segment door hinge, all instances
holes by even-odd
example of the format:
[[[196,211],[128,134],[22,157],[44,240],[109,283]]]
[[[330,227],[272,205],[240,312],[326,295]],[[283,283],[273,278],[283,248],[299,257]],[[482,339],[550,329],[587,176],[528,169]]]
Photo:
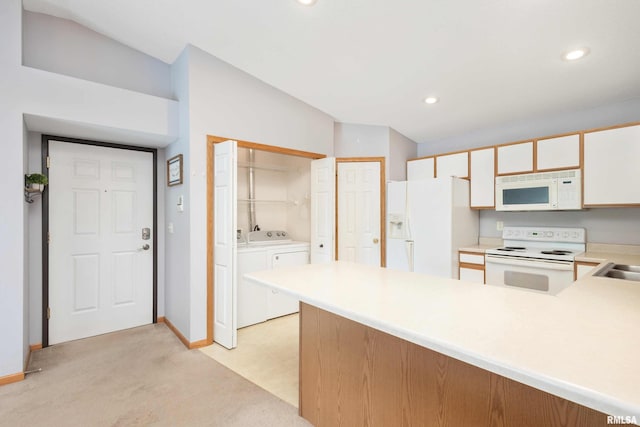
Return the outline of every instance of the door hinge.
[[[51,162],[49,161],[51,160],[49,155],[48,157],[47,155],[46,160],[46,166],[49,170]]]
[[[50,319],[51,315],[51,312],[50,307],[47,307],[47,319]]]
[[[50,232],[47,232],[47,242],[49,245],[51,241],[51,237]]]

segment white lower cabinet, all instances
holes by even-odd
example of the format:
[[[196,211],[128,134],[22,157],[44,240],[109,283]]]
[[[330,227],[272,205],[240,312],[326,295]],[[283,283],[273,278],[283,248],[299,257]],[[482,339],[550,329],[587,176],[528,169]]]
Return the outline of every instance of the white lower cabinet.
[[[299,300],[290,296],[284,295],[276,290],[268,289],[267,308],[267,315],[269,319],[297,312],[299,311]],[[271,254],[271,269],[294,266],[309,264],[309,250],[300,250],[302,251],[284,252],[280,252]]]
[[[592,272],[592,271],[595,267],[599,265],[599,263],[590,262],[576,261],[574,265],[575,265],[575,271],[574,280],[576,280]]]
[[[459,272],[460,276],[460,280],[477,283],[484,284],[484,269],[481,270],[477,269],[468,268],[460,267]]]
[[[237,327],[240,328],[265,321],[267,318],[267,300],[268,290],[266,287],[250,283],[244,280],[244,274],[267,269],[267,254],[265,250],[258,251],[238,251],[237,256]]]
[[[472,252],[459,251],[459,280],[483,284],[485,283],[485,263],[484,254],[480,253]]]
[[[293,244],[291,245],[282,245],[278,247],[252,248],[242,248],[237,251],[237,328],[240,328],[263,322],[270,319],[297,312],[299,311],[299,300],[270,289],[264,286],[252,284],[244,280],[244,274],[252,272],[308,264],[309,262],[309,244]]]

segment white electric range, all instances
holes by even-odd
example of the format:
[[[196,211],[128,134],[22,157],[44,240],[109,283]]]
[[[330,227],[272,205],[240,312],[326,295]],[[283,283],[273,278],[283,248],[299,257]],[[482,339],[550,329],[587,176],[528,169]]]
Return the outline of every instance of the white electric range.
[[[511,287],[555,295],[570,285],[574,280],[574,259],[576,255],[585,251],[586,243],[586,236],[584,228],[528,227],[505,227],[503,231],[504,247],[490,249],[485,252],[485,265],[486,283],[490,285]]]

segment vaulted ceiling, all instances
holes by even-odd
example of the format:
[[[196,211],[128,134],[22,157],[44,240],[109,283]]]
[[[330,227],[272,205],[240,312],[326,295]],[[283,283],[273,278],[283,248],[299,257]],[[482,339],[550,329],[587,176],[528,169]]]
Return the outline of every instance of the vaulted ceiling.
[[[289,0],[24,0],[24,8],[69,19],[171,64],[188,42],[333,116],[337,121],[390,126],[417,142],[428,142],[504,123],[598,106],[640,97],[640,23],[640,0],[320,0],[312,8]],[[564,51],[586,45],[591,54],[572,63],[561,59]],[[427,106],[422,100],[431,94],[441,101]]]

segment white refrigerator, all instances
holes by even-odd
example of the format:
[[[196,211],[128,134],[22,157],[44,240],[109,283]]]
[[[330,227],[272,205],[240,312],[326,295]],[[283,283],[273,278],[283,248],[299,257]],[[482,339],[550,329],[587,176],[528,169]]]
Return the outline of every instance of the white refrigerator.
[[[478,212],[469,208],[469,181],[453,177],[420,180],[387,182],[386,261],[387,268],[421,273],[450,278],[458,278],[458,248],[465,246],[478,244],[479,219]]]

